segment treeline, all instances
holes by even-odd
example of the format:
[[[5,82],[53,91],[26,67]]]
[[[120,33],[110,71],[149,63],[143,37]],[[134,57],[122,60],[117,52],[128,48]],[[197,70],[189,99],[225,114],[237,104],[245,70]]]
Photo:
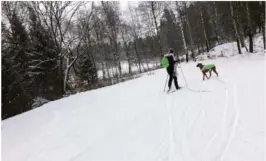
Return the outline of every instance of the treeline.
[[[193,60],[201,51],[208,51],[215,45],[230,41],[238,41],[239,53],[241,53],[241,47],[245,47],[249,52],[253,52],[253,35],[258,32],[263,33],[263,40],[265,49],[265,2],[140,2],[134,7],[129,3],[128,8],[130,13],[126,20],[122,18],[119,2],[56,2],[42,1],[30,2],[15,2],[7,1],[1,3],[2,11],[1,33],[2,41],[2,119],[19,114],[39,106],[45,102],[61,98],[68,94],[113,84],[130,79],[130,76],[160,68],[160,55],[167,52],[169,48],[173,48],[178,57],[186,54],[186,61]],[[250,44],[245,44],[244,39],[248,35]]]

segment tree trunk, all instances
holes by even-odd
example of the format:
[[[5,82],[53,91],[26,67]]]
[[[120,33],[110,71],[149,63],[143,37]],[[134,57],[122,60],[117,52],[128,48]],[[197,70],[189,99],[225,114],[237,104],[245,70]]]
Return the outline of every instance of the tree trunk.
[[[102,64],[102,68],[103,78],[104,81],[106,79],[106,75],[104,62],[103,60],[101,64]]]
[[[239,53],[240,54],[242,54],[240,44],[239,39],[237,39],[237,45]]]
[[[149,66],[149,61],[147,57],[149,56],[146,54],[144,54],[144,60],[148,71],[150,69]],[[146,71],[144,67],[143,63],[141,63],[144,70]],[[145,51],[145,53],[146,53],[146,52]],[[157,64],[157,63],[156,62],[156,64]]]
[[[128,71],[130,75],[132,73],[131,66],[131,62],[129,58],[129,53],[130,52],[126,51],[126,54],[128,58],[127,61],[128,59]]]
[[[250,17],[249,6],[247,1],[246,4],[246,8],[248,23],[248,27],[249,41],[249,52],[252,53],[253,53],[253,35],[251,23]]]
[[[155,14],[155,10],[154,3],[156,2],[151,1],[151,7],[152,11],[153,19],[155,26],[156,30],[156,34],[158,45],[159,45],[160,53],[162,53],[162,47],[161,46],[159,33],[158,26]]]
[[[63,71],[63,60],[61,59],[63,59],[60,55],[59,60],[59,80],[60,84],[59,87],[60,91],[59,89],[59,94],[62,95],[65,93],[64,88],[64,81],[63,76],[64,78]]]
[[[113,84],[111,80],[112,79],[110,73],[109,69],[111,68],[108,67],[108,63],[106,59],[106,64],[104,70],[106,70],[109,81],[111,81],[111,84]]]
[[[253,37],[251,33],[249,33],[249,52],[252,53],[253,53]]]
[[[192,37],[191,28],[188,15],[187,8],[185,5],[186,18],[186,22],[188,26],[188,28],[190,43],[191,48],[192,50],[194,46],[194,42]]]
[[[192,36],[191,29],[188,16],[187,9],[185,6],[186,11],[186,15],[187,17],[186,21],[188,26],[189,37],[190,43],[190,48],[192,53],[193,61],[194,59],[194,42]]]
[[[263,34],[263,38],[264,50],[266,49],[266,44],[265,40],[266,42],[265,31],[265,22],[264,22],[262,30]]]
[[[122,38],[123,42],[126,55],[128,63],[128,73],[131,74],[131,66],[129,54],[128,50],[128,46],[125,40],[124,33],[123,29],[121,30]]]
[[[93,65],[93,68],[97,69],[95,59],[93,53],[94,52],[89,52],[89,55]],[[87,42],[89,46],[86,48],[86,52],[88,48],[92,48],[92,45],[90,44],[92,44],[90,40],[87,41]],[[97,48],[97,53],[99,53],[99,51]],[[81,53],[84,54],[84,53],[85,52]],[[97,44],[98,46],[98,41]],[[97,73],[96,72],[96,74],[97,74]]]
[[[199,46],[197,46],[198,50],[198,55],[200,55],[200,50]]]
[[[263,39],[264,49],[266,49],[265,36],[265,10],[262,3],[264,2],[260,1],[259,3],[261,8],[261,13],[260,18],[262,25],[262,31]]]
[[[101,48],[103,48],[103,46],[101,42],[100,38],[97,32],[96,33],[96,40],[97,50],[98,54],[102,53],[102,51],[105,53],[105,50]],[[105,70],[106,62],[107,61],[102,61],[102,66],[103,80],[107,80],[105,79],[110,77],[105,76],[107,75]],[[105,56],[105,54],[103,55]]]
[[[105,65],[107,73],[108,78],[110,81],[111,85],[113,85],[113,82],[110,74],[110,70],[108,69],[110,69],[108,59],[108,54],[109,52],[106,46],[104,46],[104,54],[105,52],[104,56],[105,54],[105,59],[106,65]]]
[[[244,40],[244,35],[243,28],[241,23],[239,23],[239,30],[240,38],[240,42],[242,49],[244,47],[246,50],[247,52],[248,50]]]
[[[248,53],[248,49],[245,43],[245,37],[242,24],[240,14],[239,7],[240,9],[240,2],[235,2],[236,4],[236,23],[237,23],[239,27],[240,41],[241,47],[244,47]],[[243,4],[242,2],[241,4]]]
[[[64,82],[64,91],[66,91],[67,80],[68,76],[69,69],[67,68],[65,69]]]
[[[158,63],[161,64],[159,63],[161,62],[158,62],[156,56],[157,58],[156,52],[154,48],[154,46],[152,46],[151,50],[152,50],[151,54],[152,52],[154,56],[153,55],[153,60],[155,61],[156,67]],[[153,27],[149,25],[149,24],[153,24],[155,22],[150,22],[152,21],[152,17],[151,19],[150,16],[151,18],[150,13],[149,11],[147,15],[149,23],[148,22],[149,29],[150,28],[151,28]],[[156,38],[154,39],[158,40],[157,34],[153,31],[155,30],[152,30],[152,34],[153,32],[156,36]],[[149,34],[148,35],[152,37],[154,36],[150,34]],[[146,49],[144,49],[145,54],[146,53]]]
[[[209,52],[209,48],[208,41],[205,41],[205,45],[206,45],[207,52]]]
[[[216,1],[213,2],[214,4],[215,17],[214,21],[215,29],[216,40],[219,45],[219,38],[218,29],[218,25],[217,21],[220,21],[216,19],[218,19],[218,17],[217,8],[215,2]]]
[[[233,23],[233,26],[235,31],[235,35],[237,43],[239,54],[243,54],[242,53],[239,43],[239,34],[237,29],[236,22],[234,16],[234,12],[231,0],[229,3],[230,11]]]
[[[178,5],[178,2],[176,1],[177,12],[178,12],[180,17],[179,18],[179,24],[181,31],[182,39],[184,47],[186,58],[186,62],[188,62],[188,56],[187,45],[185,39],[183,27],[183,23],[181,13],[181,11]]]
[[[112,50],[110,51],[114,53],[112,53],[113,57],[113,61],[115,61],[110,64],[112,64],[112,66],[113,66],[113,63],[114,63],[114,67],[113,67],[111,67],[112,69],[112,73],[113,73],[112,77],[115,77],[117,81],[118,84],[119,80],[119,73],[118,75],[119,71],[117,71],[119,66],[119,64],[116,51],[118,50],[114,49],[113,50],[113,46],[114,46],[116,45],[111,42],[113,42],[112,39],[110,39],[111,46]],[[115,73],[114,71],[115,68]]]
[[[243,26],[242,28],[242,23],[240,22],[239,24],[236,20],[236,23],[238,23],[239,29],[240,43],[242,48],[244,48],[245,47],[247,51],[248,51],[245,44],[244,38],[245,36],[244,35]]]
[[[128,72],[130,75],[132,71],[131,68],[131,63],[128,49],[127,44],[125,48],[126,48],[126,52],[125,50],[126,54],[126,55],[128,63]]]
[[[134,37],[133,42],[133,44],[135,52],[135,53],[137,60],[137,64],[139,72],[139,73],[143,72],[141,70],[141,60],[138,48],[137,47],[138,31],[136,28],[136,24],[137,26],[139,25],[139,21],[138,18],[135,18],[138,17],[138,14],[136,10],[135,11],[136,16],[137,17],[133,17],[133,13],[132,15],[133,12],[131,7],[129,6],[128,6],[130,13],[131,21],[133,24],[133,39]]]
[[[114,42],[115,46],[115,54],[114,52],[115,58],[116,66],[118,66],[118,70],[117,77],[118,83],[119,81],[119,77],[122,77],[122,69],[121,65],[120,58],[119,54],[117,41]]]
[[[64,88],[63,88],[65,92],[66,90],[67,81],[69,69],[68,64],[69,66],[69,56],[67,59],[67,63],[66,61],[67,65],[66,63],[67,66],[65,70],[64,77]]]
[[[144,54],[144,60],[148,71],[149,69],[149,63],[150,61],[148,59],[148,54],[147,56],[148,51],[147,53],[144,46],[144,52],[143,56]],[[142,67],[143,67],[144,71],[146,71],[144,67],[143,63],[141,63]],[[158,63],[156,62],[155,62],[156,64]]]
[[[69,56],[68,55],[66,64],[67,66],[65,70],[64,77],[64,91],[66,91],[66,89],[68,78],[69,73],[70,69],[73,65],[77,59],[78,57],[77,55],[75,59],[74,57],[74,61],[73,59],[71,63],[70,60]]]
[[[135,37],[134,43],[134,47],[137,59],[138,63],[138,67],[140,74],[142,72],[141,67],[141,61],[139,55],[138,49],[137,48],[136,39]]]
[[[201,45],[202,51],[200,52],[204,53],[205,51],[204,45],[202,43]]]
[[[191,57],[194,62],[195,62],[195,55],[193,51],[191,49]]]
[[[207,52],[209,52],[209,43],[206,32],[204,22],[202,11],[200,6],[200,11],[201,19],[202,27],[204,35],[206,45],[207,49]]]

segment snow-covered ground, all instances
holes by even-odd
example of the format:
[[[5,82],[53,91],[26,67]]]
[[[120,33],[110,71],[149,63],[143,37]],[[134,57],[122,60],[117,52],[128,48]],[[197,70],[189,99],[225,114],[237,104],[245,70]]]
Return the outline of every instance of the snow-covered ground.
[[[227,58],[233,56],[238,55],[237,43],[235,42],[228,42],[230,43],[226,43],[216,46],[209,51],[209,53],[201,53],[203,54],[196,56],[197,60],[201,61],[202,60],[207,60],[209,56],[214,59],[218,57],[221,57],[221,54],[223,54],[223,56]],[[254,45],[253,43],[254,53],[261,52],[263,48],[263,39],[261,34],[257,34],[253,37]],[[241,48],[243,55],[250,55],[250,53],[246,51],[246,49],[245,48]],[[249,41],[247,37],[245,40],[245,42],[248,49],[249,47]]]
[[[237,55],[229,58],[201,61],[205,63],[216,63],[219,79],[213,74],[211,79],[202,82],[202,75],[194,62],[182,64],[179,70],[179,84],[185,88],[170,94],[163,93],[163,89],[166,77],[165,69],[156,70],[154,75],[149,75],[112,86],[76,94],[72,96],[48,103],[38,108],[3,121],[2,126],[2,161],[9,161],[169,161],[176,160],[193,161],[265,161],[265,54],[261,51],[255,54],[245,55]],[[189,89],[185,87],[186,83],[184,78],[186,78]]]

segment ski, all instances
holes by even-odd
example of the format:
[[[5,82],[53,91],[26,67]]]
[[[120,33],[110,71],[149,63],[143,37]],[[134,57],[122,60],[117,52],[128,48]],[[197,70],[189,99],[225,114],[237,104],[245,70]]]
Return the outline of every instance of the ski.
[[[180,89],[176,89],[171,91],[167,91],[167,94],[169,94],[173,93],[182,89],[182,87],[178,88]]]

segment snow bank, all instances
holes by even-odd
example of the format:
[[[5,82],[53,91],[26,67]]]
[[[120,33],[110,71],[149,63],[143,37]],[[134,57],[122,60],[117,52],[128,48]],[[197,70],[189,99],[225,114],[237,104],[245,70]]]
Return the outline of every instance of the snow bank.
[[[208,52],[210,53],[204,53],[196,57],[199,61],[210,59],[215,59],[219,57],[226,58],[233,56],[239,55],[238,54],[237,43],[235,42],[231,42],[229,43],[225,43],[217,46],[213,48]],[[263,41],[262,34],[257,34],[253,36],[254,45],[254,53],[255,53],[263,51]],[[241,48],[243,55],[249,54],[246,50],[245,48]],[[245,40],[245,42],[247,47],[249,48],[249,41],[247,37]]]

